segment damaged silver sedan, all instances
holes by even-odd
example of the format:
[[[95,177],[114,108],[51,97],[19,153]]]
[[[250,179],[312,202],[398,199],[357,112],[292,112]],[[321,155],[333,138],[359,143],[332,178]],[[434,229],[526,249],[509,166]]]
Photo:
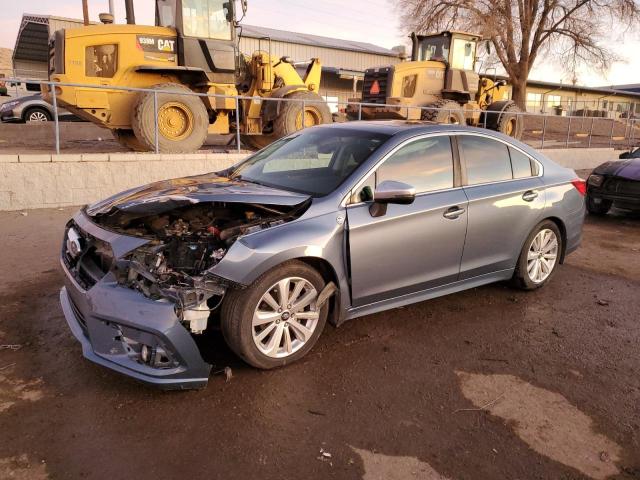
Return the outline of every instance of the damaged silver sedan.
[[[218,326],[230,348],[249,364],[264,369],[286,365],[309,353],[328,321],[336,326],[345,320],[492,282],[511,279],[521,288],[534,289],[546,283],[567,254],[579,246],[584,209],[582,186],[571,170],[559,167],[526,146],[496,133],[457,126],[418,125],[401,122],[357,122],[310,128],[280,140],[232,168],[217,173],[163,181],[127,191],[81,209],[67,225],[60,258],[66,279],[60,300],[68,323],[88,359],[137,379],[166,388],[198,388],[207,384],[211,366],[204,361],[194,338]]]

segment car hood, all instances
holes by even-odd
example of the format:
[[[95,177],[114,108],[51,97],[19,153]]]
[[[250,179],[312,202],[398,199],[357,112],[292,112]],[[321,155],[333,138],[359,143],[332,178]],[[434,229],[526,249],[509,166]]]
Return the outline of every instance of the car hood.
[[[240,180],[234,180],[214,174],[201,175],[160,181],[125,191],[88,206],[85,212],[90,216],[94,216],[119,211],[137,214],[151,215],[164,213],[179,207],[205,202],[254,203],[258,204],[290,206],[301,204],[309,199],[309,195],[301,194]]]
[[[603,175],[615,176],[633,180],[640,180],[640,158],[633,158],[619,161],[607,162],[597,167],[593,173]]]

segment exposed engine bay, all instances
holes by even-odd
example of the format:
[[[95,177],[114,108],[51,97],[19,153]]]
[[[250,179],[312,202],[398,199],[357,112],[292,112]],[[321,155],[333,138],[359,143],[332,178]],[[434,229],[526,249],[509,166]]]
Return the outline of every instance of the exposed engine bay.
[[[175,303],[179,315],[193,333],[201,333],[206,327],[210,314],[221,305],[228,283],[208,271],[224,257],[228,250],[239,237],[279,225],[297,218],[308,206],[308,202],[293,206],[213,202],[191,204],[153,215],[116,210],[94,216],[93,221],[106,229],[129,236],[148,238],[150,242],[138,248],[125,258],[116,262],[114,269],[118,283],[139,291],[149,298],[156,300],[168,300]]]

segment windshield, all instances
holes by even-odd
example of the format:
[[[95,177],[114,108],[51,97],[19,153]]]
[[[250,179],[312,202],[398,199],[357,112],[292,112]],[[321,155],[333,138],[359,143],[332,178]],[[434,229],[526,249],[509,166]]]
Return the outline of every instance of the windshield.
[[[381,145],[388,139],[391,135],[365,131],[358,131],[350,129],[328,128],[319,128],[301,132],[280,140],[243,162],[231,173],[230,178],[244,180],[287,190],[304,193],[317,197],[325,196],[334,190]]]
[[[184,35],[193,37],[226,40],[231,40],[231,29],[230,16],[231,0],[182,0],[183,31]]]
[[[449,59],[450,37],[441,36],[439,37],[432,37],[421,40],[419,44],[419,48],[417,60],[430,60],[447,62]]]

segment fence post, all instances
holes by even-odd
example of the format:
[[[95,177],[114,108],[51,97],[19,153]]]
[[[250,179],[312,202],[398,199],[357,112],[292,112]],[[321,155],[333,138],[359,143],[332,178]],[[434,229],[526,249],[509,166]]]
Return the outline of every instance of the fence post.
[[[591,147],[593,131],[594,121],[594,117],[592,117],[591,120],[590,130],[589,134],[588,143],[588,148],[590,148]]]
[[[155,149],[155,153],[159,155],[159,142],[158,107],[158,100],[157,93],[158,92],[154,91],[154,131]]]
[[[361,120],[362,118],[362,104],[360,101],[359,105],[358,120]]]
[[[303,99],[301,103],[302,112],[301,121],[301,129],[304,129],[305,127],[305,123],[306,103],[304,99]]]
[[[59,125],[59,118],[58,114],[57,101],[56,90],[55,85],[51,83],[48,87],[51,89],[52,95],[54,115],[55,127],[55,144],[56,154],[60,155],[60,148]]]
[[[542,132],[541,147],[539,148],[543,149],[544,148],[544,144],[546,131],[546,124],[547,116],[545,115],[543,115],[543,123]]]
[[[235,100],[236,130],[236,144],[238,153],[239,153],[241,149],[240,132],[240,119],[239,104],[239,100],[237,96],[236,95]]]
[[[613,136],[615,124],[615,120],[616,119],[612,118],[610,134],[609,148],[610,147],[611,149],[613,141]]]
[[[569,116],[568,121],[568,127],[566,140],[565,147],[568,148],[569,144],[570,133],[571,127],[571,122],[572,118],[573,117]]]

